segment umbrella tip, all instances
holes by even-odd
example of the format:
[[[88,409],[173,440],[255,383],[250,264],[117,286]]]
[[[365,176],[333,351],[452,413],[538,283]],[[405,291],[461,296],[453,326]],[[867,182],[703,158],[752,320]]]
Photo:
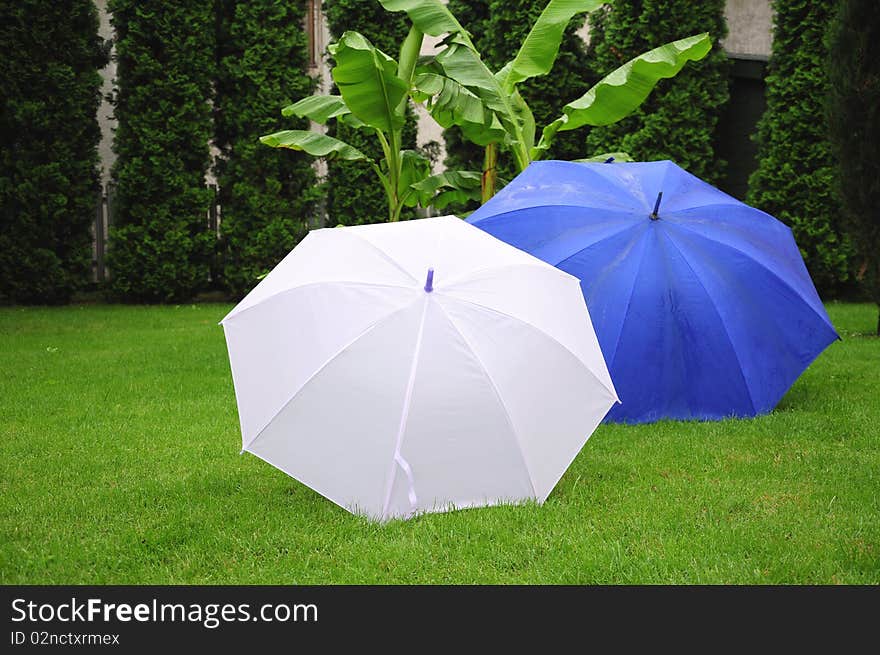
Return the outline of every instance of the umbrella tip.
[[[426,282],[424,288],[425,292],[430,293],[433,291],[433,286],[434,268],[428,268]]]
[[[612,163],[615,159],[614,157],[608,157],[603,163],[609,164],[607,163]]]
[[[650,215],[650,220],[658,220],[659,216],[658,212],[662,197],[662,191],[658,193],[652,213]]]

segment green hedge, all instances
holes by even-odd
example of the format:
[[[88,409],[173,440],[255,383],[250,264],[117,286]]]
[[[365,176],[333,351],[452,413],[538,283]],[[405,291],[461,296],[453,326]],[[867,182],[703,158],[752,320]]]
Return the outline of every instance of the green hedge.
[[[835,3],[800,0],[775,0],[773,7],[775,11],[773,45],[766,83],[767,108],[760,122],[757,136],[759,165],[749,180],[748,202],[768,212],[791,226],[812,277],[820,292],[826,295],[835,295],[850,278],[852,246],[842,235],[839,216],[842,209],[834,185],[835,172],[823,109],[828,88],[828,79],[825,67],[827,53],[823,38],[835,10]]]
[[[362,162],[329,162],[326,189],[327,226],[350,225],[387,221],[388,205],[385,193],[373,170]],[[362,33],[379,49],[397,61],[399,49],[409,30],[410,24],[404,12],[390,13],[385,11],[377,0],[324,0],[324,10],[331,38],[336,39],[346,31],[353,30]],[[330,125],[329,133],[349,143],[374,158],[382,158],[381,148],[374,136],[342,125]],[[417,127],[412,110],[403,135],[404,147],[415,148]],[[414,210],[403,209],[401,220],[415,216]]]
[[[675,78],[660,81],[643,105],[632,114],[615,124],[590,130],[586,142],[590,154],[622,150],[639,160],[671,159],[697,176],[716,184],[723,180],[726,163],[716,157],[714,145],[716,125],[729,97],[728,85],[729,63],[720,42],[727,33],[724,11],[725,0],[708,0],[697,3],[687,0],[615,0],[611,8],[597,11],[590,18],[591,31],[590,62],[599,78],[606,75],[633,57],[668,42],[703,32],[710,32],[714,48],[704,60],[689,63]]]
[[[829,97],[828,110],[832,148],[835,154],[837,181],[842,207],[842,227],[850,234],[857,251],[856,266],[871,299],[880,307],[880,17],[875,0],[844,0],[829,32]],[[880,316],[876,333],[880,336]]]
[[[99,188],[97,147],[100,137],[96,114],[100,99],[101,80],[97,71],[107,63],[107,53],[98,35],[98,15],[91,0],[50,3],[34,0],[0,3],[0,41],[3,45],[0,76],[0,221],[0,303],[62,303],[88,282],[91,268],[91,227],[94,221]]]
[[[291,250],[306,233],[315,195],[312,158],[304,154],[271,149],[259,143],[258,136],[293,127],[291,120],[281,117],[280,108],[312,92],[315,82],[304,73],[307,65],[307,36],[303,28],[305,0],[281,3],[270,0],[219,0],[218,64],[215,109],[215,141],[222,154],[216,168],[222,211],[222,237],[219,243],[223,286],[237,297],[245,294],[257,283],[259,275],[273,266]],[[308,129],[308,121],[299,121],[295,128]]]
[[[215,3],[195,0],[172,2],[136,0],[111,0],[109,6],[116,31],[117,89],[114,101],[118,124],[114,146],[118,156],[113,171],[116,193],[108,256],[112,295],[120,299],[151,302],[187,300],[207,284],[215,238],[207,228],[207,213],[212,193],[206,189],[204,178],[210,162],[208,143],[212,135],[211,106],[213,77],[215,66]]]

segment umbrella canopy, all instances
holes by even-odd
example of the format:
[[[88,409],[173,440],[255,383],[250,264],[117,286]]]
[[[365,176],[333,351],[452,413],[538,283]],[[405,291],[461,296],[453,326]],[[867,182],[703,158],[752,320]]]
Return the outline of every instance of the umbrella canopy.
[[[610,164],[550,161],[534,163],[468,219],[475,226],[579,278],[591,318],[622,403],[608,414],[608,421],[648,422],[660,419],[719,419],[732,416],[751,416],[771,411],[800,374],[837,336],[808,274],[790,229],[774,218],[731,197],[668,161]]]
[[[382,520],[427,512],[534,499],[542,503],[617,398],[576,279],[452,216],[312,231],[223,321],[241,423],[243,447],[348,510]]]

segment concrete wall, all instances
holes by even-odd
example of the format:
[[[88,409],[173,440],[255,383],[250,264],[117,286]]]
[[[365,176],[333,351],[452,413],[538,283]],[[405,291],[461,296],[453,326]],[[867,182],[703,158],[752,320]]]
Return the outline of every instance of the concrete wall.
[[[112,107],[106,97],[113,89],[113,81],[116,75],[116,63],[111,55],[110,63],[101,72],[104,81],[101,90],[103,99],[98,111],[98,118],[102,137],[99,146],[99,152],[101,159],[101,178],[104,185],[109,181],[110,169],[115,161],[115,154],[112,150],[113,132],[116,122],[112,114]],[[107,0],[96,0],[95,4],[98,8],[100,21],[99,34],[103,39],[110,39],[112,35],[112,28],[110,24],[110,17],[107,11]]]
[[[422,147],[431,142],[438,144],[439,148],[439,155],[433,166],[434,172],[442,172],[445,168],[442,163],[445,159],[446,154],[442,128],[433,120],[422,105],[416,105],[416,111],[418,118],[417,146]],[[433,54],[442,39],[438,37],[432,37],[427,34],[422,42],[421,55]]]
[[[770,55],[772,43],[772,30],[773,14],[770,0],[726,0],[725,15],[728,25],[728,35],[722,44],[728,54],[733,57],[768,59]]]

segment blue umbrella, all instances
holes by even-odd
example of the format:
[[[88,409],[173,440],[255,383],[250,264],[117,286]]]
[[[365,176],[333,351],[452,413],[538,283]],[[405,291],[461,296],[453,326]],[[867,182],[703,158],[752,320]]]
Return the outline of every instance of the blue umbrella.
[[[491,234],[579,278],[592,321],[621,402],[608,413],[607,420],[635,423],[664,419],[718,419],[734,416],[753,416],[771,411],[798,377],[821,352],[838,337],[812,283],[790,229],[770,215],[738,201],[668,161],[609,164],[547,161],[533,163],[491,200],[471,215],[468,221]]]

